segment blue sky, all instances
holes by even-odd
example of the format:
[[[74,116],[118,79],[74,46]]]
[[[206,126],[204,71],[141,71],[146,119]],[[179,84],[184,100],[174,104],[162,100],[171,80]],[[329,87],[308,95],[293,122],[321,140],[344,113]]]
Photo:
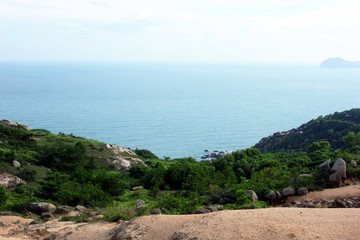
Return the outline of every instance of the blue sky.
[[[317,63],[328,57],[343,57],[349,60],[360,60],[360,0],[301,0],[175,0],[42,0],[0,0],[0,61],[7,61],[137,61],[204,62],[300,62]]]

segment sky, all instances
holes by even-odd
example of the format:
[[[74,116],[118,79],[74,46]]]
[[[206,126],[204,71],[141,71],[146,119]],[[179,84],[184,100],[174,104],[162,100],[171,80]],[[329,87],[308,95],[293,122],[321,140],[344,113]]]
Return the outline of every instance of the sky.
[[[360,0],[198,0],[21,0],[0,0],[0,61],[113,61],[136,62],[259,62],[276,63],[281,62],[318,63],[329,57],[342,57],[348,60],[360,60]]]

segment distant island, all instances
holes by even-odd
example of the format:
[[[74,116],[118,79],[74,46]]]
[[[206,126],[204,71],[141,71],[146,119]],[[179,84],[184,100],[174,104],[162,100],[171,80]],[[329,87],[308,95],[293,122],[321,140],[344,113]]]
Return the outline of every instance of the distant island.
[[[320,66],[322,68],[360,68],[360,61],[348,61],[343,59],[343,58],[338,57],[336,58],[329,58],[323,61]]]

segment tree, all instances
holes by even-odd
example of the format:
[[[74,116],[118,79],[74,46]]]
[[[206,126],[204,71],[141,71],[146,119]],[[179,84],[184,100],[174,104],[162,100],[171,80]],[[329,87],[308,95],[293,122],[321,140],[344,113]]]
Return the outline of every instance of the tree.
[[[315,142],[308,146],[307,153],[309,157],[311,160],[310,166],[315,166],[322,163],[323,161],[327,160],[330,156],[330,146],[329,142],[325,141],[321,141],[319,142]]]

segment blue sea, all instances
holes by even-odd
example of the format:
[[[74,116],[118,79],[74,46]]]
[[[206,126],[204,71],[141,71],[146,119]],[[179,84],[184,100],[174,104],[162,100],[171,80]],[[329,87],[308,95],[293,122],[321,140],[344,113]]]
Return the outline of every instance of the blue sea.
[[[360,107],[360,69],[322,69],[315,65],[208,64],[116,63],[85,63],[1,62],[0,67],[0,118],[14,120],[34,128],[47,129],[56,134],[60,132],[98,140],[131,148],[149,149],[160,157],[167,156],[173,158],[191,156],[199,159],[205,150],[233,150],[251,147],[261,139],[275,132],[288,130],[317,117],[339,111]]]

